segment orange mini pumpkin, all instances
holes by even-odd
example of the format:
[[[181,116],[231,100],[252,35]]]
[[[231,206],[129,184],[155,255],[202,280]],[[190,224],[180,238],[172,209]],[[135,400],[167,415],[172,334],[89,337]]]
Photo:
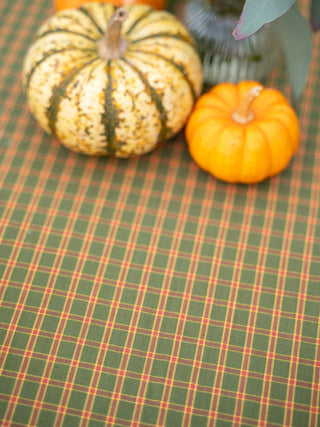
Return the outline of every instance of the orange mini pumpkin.
[[[166,4],[165,0],[99,0],[105,3],[109,2],[113,4],[118,7],[131,4],[142,3],[150,6],[157,10],[161,10],[165,9]],[[56,11],[81,7],[84,3],[89,2],[96,1],[94,0],[54,0],[54,3]]]
[[[265,88],[259,83],[252,81],[243,81],[237,84],[227,83],[219,84],[199,98],[188,120],[185,132],[190,154],[199,167],[224,181],[236,183],[256,183],[279,173],[287,166],[298,147],[300,131],[297,115],[284,96],[278,90]]]

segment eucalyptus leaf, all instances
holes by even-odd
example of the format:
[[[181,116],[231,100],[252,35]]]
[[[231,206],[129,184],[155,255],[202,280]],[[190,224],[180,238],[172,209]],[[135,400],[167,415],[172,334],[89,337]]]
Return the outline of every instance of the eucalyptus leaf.
[[[264,25],[273,21],[288,11],[295,1],[296,0],[246,0],[238,23],[233,32],[233,34],[236,40],[240,40],[250,36],[260,29]]]
[[[311,4],[310,23],[313,31],[317,31],[320,30],[320,0],[312,0]]]
[[[307,81],[312,54],[312,33],[307,20],[302,16],[296,5],[293,5],[285,14],[270,24],[270,25],[282,47],[285,56],[287,72],[292,91],[293,102],[296,104],[300,99]]]

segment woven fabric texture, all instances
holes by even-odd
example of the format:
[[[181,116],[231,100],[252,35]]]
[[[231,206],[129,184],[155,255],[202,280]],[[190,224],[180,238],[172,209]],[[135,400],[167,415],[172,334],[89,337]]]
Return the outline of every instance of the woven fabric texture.
[[[32,1],[0,0],[0,320],[0,419],[3,426],[168,426],[172,427],[187,426],[275,426],[316,427],[320,425],[320,339],[319,335],[320,283],[320,145],[319,124],[320,102],[320,34],[314,35],[314,52],[308,83],[298,110],[301,127],[301,146],[284,173],[257,185],[232,185],[221,182],[199,169],[189,155],[183,133],[147,155],[127,160],[88,157],[71,152],[41,130],[30,113],[21,84],[22,62],[39,26],[53,11],[52,1]],[[284,77],[279,76],[276,83],[285,85]]]

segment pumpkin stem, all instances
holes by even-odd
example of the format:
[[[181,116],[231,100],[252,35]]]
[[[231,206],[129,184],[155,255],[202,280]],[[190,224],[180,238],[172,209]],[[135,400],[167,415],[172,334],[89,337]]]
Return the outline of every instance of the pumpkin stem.
[[[244,124],[248,123],[253,120],[255,116],[254,115],[253,111],[251,109],[251,105],[254,100],[259,96],[263,88],[261,85],[257,85],[248,91],[246,93],[240,104],[239,108],[234,111],[232,115],[232,119],[238,123],[240,124]]]
[[[98,43],[98,52],[101,58],[108,59],[113,59],[120,58],[127,49],[127,41],[121,37],[121,31],[123,22],[126,20],[129,14],[127,8],[123,7],[118,7],[112,15],[108,23],[106,31],[104,36]]]

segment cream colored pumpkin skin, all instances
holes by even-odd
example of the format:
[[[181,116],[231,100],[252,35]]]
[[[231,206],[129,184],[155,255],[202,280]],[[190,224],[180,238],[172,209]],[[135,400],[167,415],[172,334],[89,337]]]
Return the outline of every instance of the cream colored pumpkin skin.
[[[118,59],[103,59],[98,55],[97,42],[102,38],[115,7],[111,4],[90,2],[76,10],[71,9],[59,12],[46,21],[39,31],[25,58],[23,71],[28,103],[33,114],[46,132],[56,135],[64,145],[73,150],[88,154],[124,157],[143,154],[154,149],[159,142],[172,137],[182,129],[202,88],[202,68],[193,40],[183,25],[172,15],[165,11],[156,11],[143,4],[128,6],[129,15],[122,26],[122,37],[128,41],[127,51]]]

